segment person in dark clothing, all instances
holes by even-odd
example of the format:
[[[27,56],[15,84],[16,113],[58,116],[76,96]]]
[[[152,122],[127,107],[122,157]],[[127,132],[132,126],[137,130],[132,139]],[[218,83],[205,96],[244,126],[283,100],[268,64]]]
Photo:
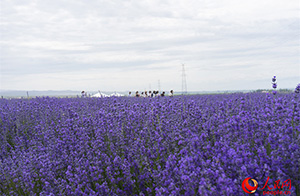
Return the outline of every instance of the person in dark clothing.
[[[137,90],[136,93],[135,97],[140,97],[139,93],[138,92]]]

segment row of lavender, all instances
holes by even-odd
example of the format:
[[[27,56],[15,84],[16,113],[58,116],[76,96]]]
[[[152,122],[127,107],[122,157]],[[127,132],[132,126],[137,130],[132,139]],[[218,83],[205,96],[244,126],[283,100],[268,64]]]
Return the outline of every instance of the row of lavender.
[[[241,184],[246,177],[256,178],[261,187],[270,176],[268,184],[272,185],[277,180],[291,179],[292,185],[290,191],[294,194],[299,193],[300,175],[300,97],[295,94],[258,94],[203,95],[166,97],[148,99],[126,98],[92,98],[88,99],[72,98],[47,98],[0,100],[0,194],[5,195],[244,195]]]

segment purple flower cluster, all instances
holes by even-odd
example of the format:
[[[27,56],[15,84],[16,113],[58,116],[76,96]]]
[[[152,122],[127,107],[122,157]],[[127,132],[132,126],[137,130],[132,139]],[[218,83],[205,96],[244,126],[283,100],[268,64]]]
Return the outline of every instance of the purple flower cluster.
[[[295,93],[298,93],[296,94],[300,93],[300,83],[296,86],[295,91]]]
[[[277,92],[275,91],[277,87],[276,78],[276,76],[273,76],[272,81],[272,87],[274,90],[273,89],[273,93],[275,96]]]
[[[241,184],[246,177],[255,178],[261,188],[268,178],[271,186],[277,180],[292,179],[292,195],[300,194],[300,98],[295,99],[293,94],[279,94],[275,99],[268,94],[252,93],[244,94],[204,95],[167,97],[144,99],[123,97],[82,99],[78,98],[45,98],[0,100],[0,195],[244,195]],[[262,190],[257,190],[254,195],[262,194]]]

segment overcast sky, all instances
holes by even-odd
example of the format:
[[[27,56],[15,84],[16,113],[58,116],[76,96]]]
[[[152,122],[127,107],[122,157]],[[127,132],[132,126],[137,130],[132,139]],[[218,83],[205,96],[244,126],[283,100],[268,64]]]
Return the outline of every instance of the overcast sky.
[[[0,89],[25,90],[91,90],[114,91],[158,89],[158,80],[162,90],[170,90],[181,91],[181,79],[182,64],[185,63],[187,85],[188,91],[217,90],[231,90],[271,88],[271,79],[274,74],[278,77],[278,88],[295,88],[300,81],[300,9],[299,0],[156,0],[88,0],[1,0],[0,5],[0,61],[1,65],[0,82]]]

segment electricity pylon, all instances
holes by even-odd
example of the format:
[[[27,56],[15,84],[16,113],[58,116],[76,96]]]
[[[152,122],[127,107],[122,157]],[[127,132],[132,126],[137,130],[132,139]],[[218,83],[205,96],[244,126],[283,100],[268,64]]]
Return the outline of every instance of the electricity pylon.
[[[182,94],[187,94],[187,89],[186,76],[184,64],[182,64]]]
[[[158,80],[158,90],[160,93],[161,89],[160,80]]]

